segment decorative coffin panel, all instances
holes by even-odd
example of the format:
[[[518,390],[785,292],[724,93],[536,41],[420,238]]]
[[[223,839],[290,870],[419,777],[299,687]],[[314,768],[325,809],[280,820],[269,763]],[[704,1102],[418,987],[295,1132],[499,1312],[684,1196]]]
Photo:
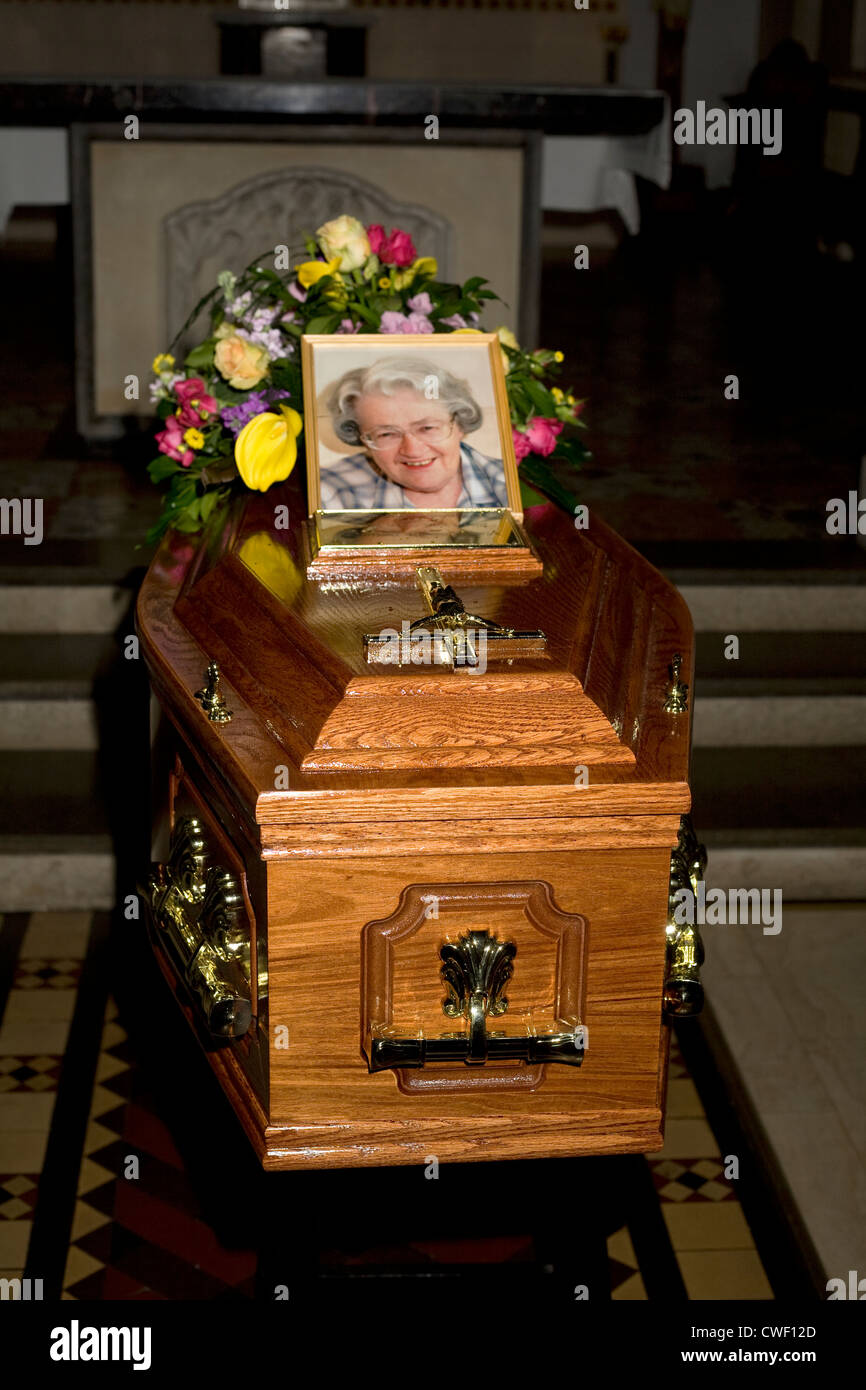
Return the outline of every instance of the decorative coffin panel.
[[[367,924],[362,933],[362,1046],[372,1071],[394,1067],[401,1091],[461,1091],[478,1088],[534,1090],[542,1083],[546,1064],[557,1061],[580,1065],[586,1043],[584,1019],[586,924],[584,917],[557,909],[548,882],[413,885],[405,889],[391,918]]]

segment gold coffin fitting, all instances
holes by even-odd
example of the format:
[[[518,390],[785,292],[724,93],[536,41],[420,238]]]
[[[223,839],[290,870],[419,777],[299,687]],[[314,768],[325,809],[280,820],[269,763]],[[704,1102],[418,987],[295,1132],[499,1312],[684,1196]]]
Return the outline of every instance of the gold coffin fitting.
[[[487,1032],[487,1019],[505,1014],[509,1001],[503,992],[513,973],[513,963],[517,948],[513,942],[502,942],[488,931],[470,931],[454,942],[445,942],[439,952],[441,963],[440,974],[449,992],[441,1007],[448,1018],[467,1020],[467,1031],[432,1037],[395,1037],[384,1033],[370,1039],[369,1071],[374,1072],[390,1068],[422,1068],[426,1063],[462,1061],[471,1067],[508,1060],[520,1060],[532,1064],[557,1062],[580,1067],[585,1051],[585,1034],[581,1025],[568,1031],[511,1035]]]
[[[152,918],[156,938],[176,969],[198,1009],[207,1030],[216,1038],[240,1038],[248,1032],[252,1019],[250,976],[250,930],[243,897],[236,877],[225,868],[211,864],[201,821],[192,815],[178,818],[171,841],[168,863],[153,865],[149,883]]]
[[[700,979],[700,970],[705,956],[703,943],[696,925],[688,922],[682,924],[675,922],[676,892],[685,889],[691,891],[694,904],[699,883],[704,877],[707,860],[706,848],[698,841],[689,815],[681,817],[677,848],[672,852],[669,892],[668,922],[666,927],[667,961],[663,996],[665,1014],[670,1017],[694,1016],[702,1011],[704,992]]]

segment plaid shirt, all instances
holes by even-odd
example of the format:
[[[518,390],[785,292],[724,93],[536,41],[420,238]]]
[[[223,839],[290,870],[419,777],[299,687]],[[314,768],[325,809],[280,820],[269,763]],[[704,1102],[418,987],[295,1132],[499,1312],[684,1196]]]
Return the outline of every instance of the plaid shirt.
[[[365,453],[358,453],[321,466],[321,509],[327,511],[406,509],[413,506],[400,486],[375,472]],[[463,442],[460,446],[463,488],[455,506],[461,510],[489,507],[506,507],[508,503],[503,462],[498,459],[492,459]]]

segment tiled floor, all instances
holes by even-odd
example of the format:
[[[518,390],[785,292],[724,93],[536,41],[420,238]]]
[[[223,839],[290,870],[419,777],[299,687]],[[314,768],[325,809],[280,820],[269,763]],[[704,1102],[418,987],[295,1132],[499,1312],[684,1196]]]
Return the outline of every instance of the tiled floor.
[[[89,950],[91,913],[7,916],[0,930],[10,981],[0,1033],[0,1274],[42,1277],[28,1260],[31,1230],[40,1222],[39,1249],[62,1268],[62,1298],[69,1300],[204,1300],[255,1297],[258,1257],[256,1223],[244,1217],[240,1188],[231,1186],[238,1167],[227,1151],[224,1161],[232,1176],[215,1160],[215,1181],[233,1195],[237,1210],[214,1219],[194,1152],[190,1153],[167,1092],[155,1083],[153,1068],[126,1033],[114,998],[102,996],[102,1033],[90,1055],[76,1030],[70,1035],[79,977],[104,969]],[[610,1298],[621,1301],[647,1300],[648,1288],[691,1299],[768,1300],[774,1295],[695,1086],[674,1043],[671,1058],[667,1139],[663,1153],[643,1159],[607,1160],[606,1183],[615,1196],[610,1210],[627,1214],[606,1233]],[[409,1269],[423,1265],[528,1264],[537,1258],[532,1235],[474,1239],[413,1239],[410,1235],[389,1250],[324,1249],[318,1254],[322,1269],[388,1263]],[[215,1099],[211,1153],[240,1142],[242,1159],[253,1167],[229,1113]],[[50,1143],[77,1132],[81,1139],[69,1143],[42,1184],[42,1163]],[[195,1045],[181,1030],[180,1045],[194,1087],[202,1064]],[[167,994],[154,1002],[157,1017],[173,1006]]]

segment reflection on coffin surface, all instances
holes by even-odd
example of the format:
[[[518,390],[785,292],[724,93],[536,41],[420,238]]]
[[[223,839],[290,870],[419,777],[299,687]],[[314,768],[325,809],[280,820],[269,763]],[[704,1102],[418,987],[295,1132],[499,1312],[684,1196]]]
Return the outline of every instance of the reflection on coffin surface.
[[[139,599],[138,626],[161,718],[155,741],[155,862],[148,891],[154,950],[260,1160],[270,1168],[468,1160],[653,1150],[661,1147],[670,1013],[694,1013],[700,1002],[700,941],[672,921],[668,894],[702,873],[701,856],[687,829],[692,633],[679,593],[596,517],[584,531],[552,504],[530,508],[522,521],[534,568],[514,575],[471,557],[443,570],[432,590],[504,632],[534,636],[529,646],[488,643],[485,663],[382,664],[368,659],[370,634],[408,628],[436,609],[417,574],[379,571],[329,583],[309,575],[309,532],[302,496],[290,482],[216,515],[200,540],[169,533],[150,567]],[[276,508],[287,507],[291,525],[275,529]]]

